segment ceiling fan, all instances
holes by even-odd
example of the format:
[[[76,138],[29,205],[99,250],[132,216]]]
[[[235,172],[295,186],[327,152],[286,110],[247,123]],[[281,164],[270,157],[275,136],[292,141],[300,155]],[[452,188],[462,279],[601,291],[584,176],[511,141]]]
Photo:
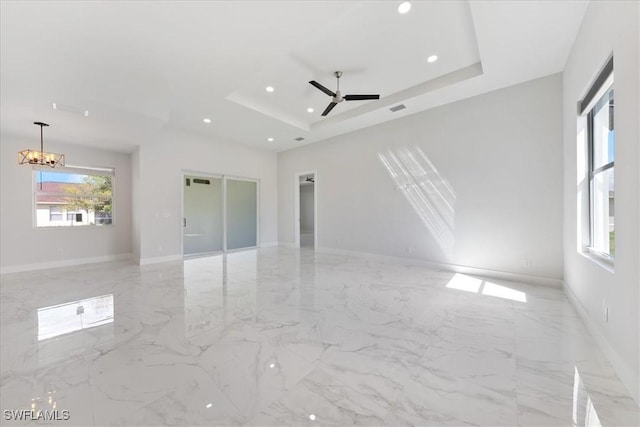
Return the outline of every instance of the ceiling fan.
[[[326,108],[322,114],[322,116],[328,115],[331,110],[339,103],[343,101],[376,100],[380,98],[380,94],[370,95],[342,95],[339,89],[339,80],[342,75],[342,71],[337,71],[333,73],[337,80],[337,89],[335,93],[319,83],[315,81],[309,81],[309,83],[326,94],[332,97],[332,101]]]

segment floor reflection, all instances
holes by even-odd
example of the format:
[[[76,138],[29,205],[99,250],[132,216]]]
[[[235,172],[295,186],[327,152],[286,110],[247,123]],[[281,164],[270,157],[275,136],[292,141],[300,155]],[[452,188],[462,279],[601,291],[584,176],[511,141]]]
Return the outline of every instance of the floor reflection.
[[[100,326],[114,322],[114,294],[100,296],[37,309],[38,325],[38,341],[40,341],[85,329]]]
[[[602,425],[587,389],[581,377],[577,366],[574,366],[574,372],[573,405],[573,410],[572,419],[574,427],[582,426],[591,427],[602,427]]]
[[[312,422],[329,425],[570,425],[577,426],[638,425],[639,412],[561,289],[495,280],[426,268],[291,248],[263,249],[147,266],[111,263],[2,277],[0,308],[1,321],[0,407],[7,410],[70,410],[70,425],[101,425],[301,425]]]
[[[184,260],[184,293],[185,335],[190,337],[212,329],[218,328],[235,321],[256,310],[258,289],[256,287],[258,259],[256,250],[247,250]]]

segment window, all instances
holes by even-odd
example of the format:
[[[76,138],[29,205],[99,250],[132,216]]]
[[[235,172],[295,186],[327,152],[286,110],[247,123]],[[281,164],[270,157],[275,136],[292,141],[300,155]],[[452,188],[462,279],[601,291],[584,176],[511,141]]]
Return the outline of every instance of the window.
[[[598,100],[596,105],[588,114],[589,144],[589,157],[590,215],[591,249],[613,259],[615,252],[615,227],[614,216],[615,208],[614,154],[615,148],[614,119],[614,91],[612,87]]]
[[[63,219],[63,211],[61,207],[59,206],[49,206],[49,219],[51,222],[58,221],[62,221]]]
[[[589,239],[587,247],[589,252],[599,255],[607,260],[612,261],[615,254],[615,189],[614,168],[615,146],[614,113],[613,59],[611,58],[582,102],[584,107],[582,113],[586,114],[587,124],[588,199],[589,209],[588,233]]]
[[[74,222],[82,223],[83,221],[83,216],[82,212],[67,212],[67,221]],[[95,212],[96,216],[97,216],[99,212]]]
[[[107,225],[113,223],[113,169],[63,168],[58,170],[34,169],[34,190],[35,219],[36,227],[45,227]]]

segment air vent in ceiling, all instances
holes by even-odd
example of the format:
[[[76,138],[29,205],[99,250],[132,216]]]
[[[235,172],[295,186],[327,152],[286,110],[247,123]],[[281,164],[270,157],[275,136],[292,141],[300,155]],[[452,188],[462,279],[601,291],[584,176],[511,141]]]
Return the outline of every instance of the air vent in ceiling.
[[[89,116],[89,112],[88,110],[73,106],[61,104],[59,103],[53,102],[52,107],[54,110],[67,112],[70,113],[81,115],[87,117]]]
[[[407,107],[404,104],[400,104],[396,106],[390,108],[390,111],[395,112],[405,109]]]
[[[304,140],[304,138],[302,137],[298,137],[294,139],[294,140],[299,142]]]

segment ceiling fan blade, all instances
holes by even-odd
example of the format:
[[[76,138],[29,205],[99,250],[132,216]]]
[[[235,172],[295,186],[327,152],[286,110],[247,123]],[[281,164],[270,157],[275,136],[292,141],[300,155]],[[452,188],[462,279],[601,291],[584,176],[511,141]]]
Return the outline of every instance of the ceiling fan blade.
[[[336,94],[330,90],[319,83],[315,81],[309,81],[309,83],[326,94],[335,98]]]
[[[337,104],[338,103],[332,102],[327,106],[327,107],[322,114],[322,116],[326,116]]]
[[[380,97],[379,93],[375,95],[345,95],[344,98],[346,101],[369,100],[376,100],[380,98]]]

